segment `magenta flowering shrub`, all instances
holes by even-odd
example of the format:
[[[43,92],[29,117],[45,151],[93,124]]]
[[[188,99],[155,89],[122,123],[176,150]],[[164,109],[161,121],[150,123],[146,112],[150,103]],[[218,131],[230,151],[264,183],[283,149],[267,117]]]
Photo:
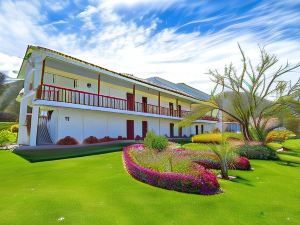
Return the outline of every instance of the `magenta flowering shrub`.
[[[143,167],[134,162],[130,155],[129,151],[136,151],[143,150],[144,148],[143,144],[136,144],[123,148],[123,158],[125,166],[129,174],[136,179],[142,182],[161,188],[183,192],[209,195],[210,194],[215,194],[219,192],[220,188],[216,175],[202,166],[196,164],[194,165],[199,172],[197,176],[171,172],[158,172],[148,168]]]
[[[229,163],[229,169],[246,170],[251,170],[251,168],[250,161],[245,157],[238,157],[231,163]],[[219,162],[211,158],[199,158],[193,161],[206,168],[211,169],[220,169],[221,167]]]
[[[251,170],[250,160],[249,162],[248,158],[241,156],[242,157],[238,157],[236,160],[235,164],[237,167],[237,169],[242,170]]]

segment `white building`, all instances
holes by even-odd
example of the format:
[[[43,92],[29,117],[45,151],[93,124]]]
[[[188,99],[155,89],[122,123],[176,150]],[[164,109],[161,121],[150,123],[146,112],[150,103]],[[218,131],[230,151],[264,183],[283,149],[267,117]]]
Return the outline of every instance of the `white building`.
[[[100,138],[105,136],[116,137],[122,136],[128,139],[134,139],[137,135],[143,138],[150,129],[160,135],[165,135],[169,137],[188,137],[194,134],[207,132],[219,125],[217,113],[212,113],[204,118],[197,120],[190,127],[178,128],[174,125],[191,110],[191,105],[210,96],[184,84],[175,84],[156,77],[145,80],[131,75],[118,73],[52,50],[36,46],[28,46],[18,77],[25,80],[21,98],[18,144],[31,146],[55,143],[60,139],[66,136],[72,136],[80,142],[91,135]]]

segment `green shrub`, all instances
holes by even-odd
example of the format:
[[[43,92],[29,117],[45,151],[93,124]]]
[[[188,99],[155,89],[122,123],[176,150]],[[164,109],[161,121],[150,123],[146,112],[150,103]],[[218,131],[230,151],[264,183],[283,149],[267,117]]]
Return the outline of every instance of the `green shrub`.
[[[210,145],[199,143],[190,143],[182,145],[182,147],[189,150],[198,151],[209,151],[211,150],[209,146]]]
[[[276,151],[275,151],[268,147],[263,145],[252,145],[254,146],[248,145],[243,145],[237,149],[237,151],[240,156],[244,156],[248,158],[249,159],[269,159],[273,160],[278,159]]]
[[[273,150],[275,150],[275,151],[281,148],[282,148],[282,144],[274,142],[269,142],[271,143],[268,143],[265,145]]]
[[[287,149],[289,150],[296,151],[300,151],[300,139],[289,139],[291,140],[287,140],[282,143],[282,146]]]
[[[9,144],[16,143],[16,137],[17,137],[15,133],[13,133],[8,130],[3,130],[1,131],[0,132],[0,146],[3,146]]]
[[[274,131],[269,132],[266,137],[266,142],[279,141],[281,142],[286,140],[290,137],[295,135],[292,131],[286,130],[272,130]]]
[[[15,124],[10,127],[10,131],[13,133],[18,133],[19,129],[19,125],[17,124]]]
[[[154,149],[158,151],[162,151],[167,147],[168,143],[168,139],[164,136],[159,136],[157,135],[153,132],[148,132],[145,138],[144,139],[144,144],[147,148],[152,149]]]
[[[224,133],[212,133],[202,134],[196,135],[192,137],[192,142],[197,143],[221,143],[224,141],[225,141],[230,138],[234,138],[236,139],[243,140],[243,138],[242,134],[238,133],[226,132]]]

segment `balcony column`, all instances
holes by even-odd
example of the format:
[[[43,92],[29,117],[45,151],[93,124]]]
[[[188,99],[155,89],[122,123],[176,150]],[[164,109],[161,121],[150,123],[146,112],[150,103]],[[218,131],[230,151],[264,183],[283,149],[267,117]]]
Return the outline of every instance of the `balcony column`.
[[[100,73],[98,76],[98,92],[97,92],[99,96],[100,94]]]
[[[100,98],[99,100],[100,90],[100,73],[98,76],[98,90],[97,88],[98,92],[97,90],[98,97],[97,95],[98,102],[98,106],[99,108]]]
[[[23,97],[20,104],[19,121],[19,125],[18,140],[18,144],[28,144],[28,138],[26,122],[27,110],[28,103],[28,99]]]
[[[39,113],[39,106],[33,106],[32,109],[31,125],[30,136],[30,146],[36,146],[37,138],[38,121]]]
[[[132,90],[133,94],[133,111],[135,111],[135,84],[133,84],[133,92]]]
[[[41,83],[42,73],[43,67],[43,63],[42,63],[43,61],[41,56],[37,56],[34,61],[34,74],[33,89],[37,89],[38,87]]]
[[[26,95],[29,91],[30,81],[33,70],[33,69],[31,65],[32,64],[28,62],[26,65],[25,77],[24,82],[24,95]]]
[[[158,104],[159,114],[161,114],[160,100],[160,92],[158,92]]]
[[[179,116],[180,114],[178,106],[178,99],[176,97],[176,105],[177,117],[181,117]]]

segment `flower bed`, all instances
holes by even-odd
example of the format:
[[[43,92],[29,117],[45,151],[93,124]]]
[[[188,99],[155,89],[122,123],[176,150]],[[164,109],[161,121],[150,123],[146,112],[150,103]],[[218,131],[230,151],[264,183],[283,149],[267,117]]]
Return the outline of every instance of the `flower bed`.
[[[125,166],[129,174],[136,179],[142,182],[161,188],[183,192],[208,195],[213,194],[220,192],[220,186],[218,182],[215,174],[200,165],[194,165],[199,172],[198,176],[189,175],[185,174],[170,172],[160,172],[147,168],[141,166],[133,160],[130,154],[130,151],[139,151],[144,149],[144,147],[141,143],[129,146],[123,148],[123,158]]]

